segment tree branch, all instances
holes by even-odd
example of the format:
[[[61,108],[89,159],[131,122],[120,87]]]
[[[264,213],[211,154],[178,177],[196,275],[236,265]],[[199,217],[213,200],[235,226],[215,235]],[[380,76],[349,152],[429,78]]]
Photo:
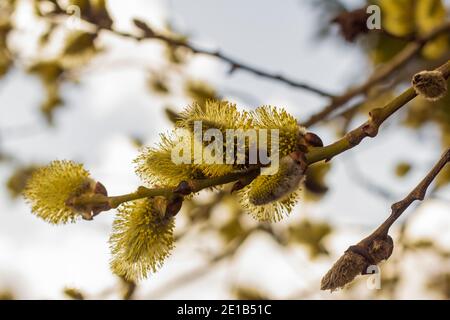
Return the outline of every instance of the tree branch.
[[[417,96],[415,90],[411,87],[383,107],[374,109],[369,114],[369,120],[357,128],[349,132],[342,138],[330,145],[319,148],[314,148],[306,154],[307,161],[309,164],[324,160],[329,160],[333,157],[341,153],[358,145],[365,137],[375,137],[378,133],[379,128],[383,123],[388,118],[402,107]],[[450,59],[449,61],[437,69],[442,72],[445,78],[448,79],[450,74]]]
[[[406,64],[419,54],[422,48],[429,42],[433,40],[437,37],[450,31],[450,22],[438,27],[426,35],[410,43],[390,61],[376,70],[372,76],[367,81],[360,85],[350,89],[345,93],[343,95],[334,97],[330,104],[317,113],[312,115],[309,119],[302,123],[302,126],[309,127],[328,117],[332,113],[341,107],[346,103],[355,97],[365,93],[374,85],[389,77],[397,70]]]
[[[123,195],[110,197],[101,194],[83,195],[73,199],[73,205],[77,206],[90,205],[94,205],[110,209],[116,208],[122,203],[148,197],[162,196],[171,199],[190,194],[196,193],[204,189],[233,182],[245,177],[254,178],[259,174],[261,168],[253,168],[245,171],[235,172],[223,176],[205,179],[196,179],[188,181],[183,181],[175,188],[148,188],[141,186],[135,192]],[[416,91],[411,87],[382,108],[376,108],[371,111],[369,120],[357,128],[349,132],[342,138],[330,145],[322,147],[311,148],[305,155],[307,164],[312,164],[324,160],[330,160],[335,156],[358,145],[365,137],[374,137],[378,134],[378,130],[385,120],[417,96]],[[438,68],[447,80],[450,75],[450,59],[447,63]]]
[[[77,197],[73,199],[72,205],[77,206],[92,205],[99,206],[111,209],[116,208],[122,203],[144,198],[160,196],[170,199],[180,196],[196,193],[204,189],[225,184],[236,181],[243,177],[256,177],[261,169],[257,168],[244,171],[231,173],[223,176],[205,179],[195,179],[187,181],[183,181],[175,188],[148,188],[141,186],[134,192],[118,196],[109,197],[101,194],[90,194]]]
[[[437,176],[442,170],[450,161],[450,148],[443,154],[440,159],[422,181],[402,200],[393,204],[391,207],[391,215],[381,224],[379,228],[374,231],[371,235],[361,242],[367,242],[372,240],[376,238],[382,237],[387,235],[390,228],[395,222],[411,204],[415,201],[422,201],[424,198],[429,187],[434,180]]]
[[[237,70],[242,70],[264,78],[277,81],[298,89],[302,89],[324,97],[333,98],[334,95],[321,89],[316,88],[310,85],[287,77],[280,74],[274,74],[244,63],[237,60],[223,53],[219,50],[210,50],[198,47],[190,43],[171,38],[167,36],[153,32],[152,34],[147,33],[143,36],[138,36],[128,33],[119,31],[113,28],[102,28],[103,30],[107,30],[115,34],[134,39],[138,41],[153,39],[161,41],[170,46],[177,47],[181,47],[187,49],[193,53],[214,57],[230,65],[230,73],[231,73]]]
[[[84,21],[93,25],[96,27],[96,33],[105,30],[120,36],[136,40],[136,41],[151,40],[158,40],[167,44],[175,48],[184,48],[195,54],[199,54],[214,57],[230,65],[230,73],[239,70],[246,71],[260,77],[276,81],[290,86],[297,89],[302,89],[318,95],[330,98],[334,98],[334,95],[321,89],[316,88],[310,85],[279,74],[271,73],[242,62],[225,54],[219,50],[211,50],[199,47],[186,41],[177,39],[154,31],[148,24],[140,20],[135,19],[134,22],[137,27],[143,31],[143,35],[137,35],[130,33],[117,30],[111,26],[107,25],[99,25],[94,21],[83,19]],[[58,4],[55,13],[59,15],[68,16],[67,12],[60,6]]]
[[[414,201],[419,200],[423,200],[429,187],[436,177],[441,171],[450,161],[450,148],[449,148],[422,181],[402,200],[391,205],[391,214],[374,232],[355,245],[349,247],[322,279],[321,290],[335,290],[343,287],[352,281],[358,274],[365,274],[369,272],[369,266],[377,265],[382,261],[387,259],[391,256],[394,246],[392,238],[388,234],[390,228]]]

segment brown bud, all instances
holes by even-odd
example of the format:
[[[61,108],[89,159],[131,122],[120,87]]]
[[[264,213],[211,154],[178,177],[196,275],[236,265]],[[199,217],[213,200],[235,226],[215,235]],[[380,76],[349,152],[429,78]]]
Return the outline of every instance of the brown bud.
[[[145,36],[147,37],[151,37],[154,36],[154,32],[147,23],[141,20],[137,19],[133,19],[133,22],[136,27],[143,31]]]
[[[373,241],[369,250],[371,255],[376,263],[378,263],[384,260],[386,260],[391,256],[394,247],[393,240],[390,236],[388,236],[384,239],[376,239]]]
[[[175,188],[174,193],[177,193],[183,195],[188,195],[192,193],[193,191],[191,185],[186,181],[181,181],[177,187]]]
[[[104,185],[101,183],[97,181],[94,187],[94,193],[97,194],[101,194],[105,196],[108,196],[108,193]]]
[[[241,178],[233,185],[231,190],[230,192],[231,194],[242,189],[248,185],[257,177],[258,173],[258,172],[255,171],[255,174],[252,174]]]
[[[100,213],[104,211],[108,211],[108,210],[112,209],[109,203],[103,203],[105,204],[97,205],[93,205],[92,208],[92,218],[99,214]]]
[[[319,136],[313,133],[309,132],[307,133],[306,133],[304,137],[307,144],[314,147],[323,147],[323,142]]]
[[[91,211],[79,211],[79,213],[81,216],[83,220],[89,221],[93,220],[93,215]]]
[[[167,204],[164,217],[165,219],[169,219],[177,215],[178,213],[181,209],[183,202],[184,198],[180,196],[176,196],[170,200]]]
[[[102,203],[104,204],[96,205],[92,205],[91,212],[92,210],[92,218],[104,211],[107,211],[111,209],[111,207],[109,203]],[[108,194],[107,190],[103,184],[97,181],[95,184],[94,189],[94,194],[98,194],[102,195],[106,197],[108,196]]]
[[[83,196],[90,196],[101,195],[107,197],[108,193],[106,189],[102,183],[89,179],[81,186],[75,194],[66,201],[66,205],[72,208],[79,213],[84,220],[93,220],[93,218],[101,212],[110,210],[111,208],[107,198],[105,198],[105,202],[97,204],[77,204],[77,198]]]

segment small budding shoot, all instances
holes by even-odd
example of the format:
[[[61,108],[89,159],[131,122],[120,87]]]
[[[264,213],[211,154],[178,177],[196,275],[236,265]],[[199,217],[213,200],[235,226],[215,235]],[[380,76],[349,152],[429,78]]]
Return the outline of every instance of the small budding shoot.
[[[443,73],[437,70],[432,71],[423,71],[415,74],[412,80],[412,84],[415,91],[418,95],[430,101],[436,101],[442,98],[446,95],[447,91],[447,81],[444,76]]]
[[[110,239],[110,244],[112,255],[111,268],[114,273],[130,281],[137,281],[146,278],[149,274],[157,271],[162,265],[164,261],[170,254],[174,246],[174,239],[173,235],[174,223],[173,215],[165,216],[167,201],[161,197],[137,199],[132,202],[124,204],[119,208],[117,217],[113,224],[113,230]]]
[[[384,238],[375,239],[366,244],[362,245],[351,246],[338,260],[321,280],[321,290],[329,290],[332,292],[344,287],[355,279],[359,274],[367,274],[368,267],[372,265],[377,265],[384,260],[387,260],[391,255],[394,247],[392,238],[388,235]]]
[[[80,216],[85,217],[90,215],[90,212],[95,208],[82,206],[71,206],[70,201],[75,197],[87,194],[102,193],[107,193],[104,189],[100,190],[99,185],[89,177],[89,172],[84,169],[82,165],[69,161],[61,161],[57,160],[52,162],[47,166],[37,169],[30,178],[24,191],[24,196],[32,208],[32,212],[47,222],[54,224],[64,224],[68,222],[73,222]]]
[[[193,164],[175,164],[172,160],[171,156],[172,150],[180,139],[185,139],[190,138],[183,134],[185,133],[179,134],[174,133],[170,134],[160,134],[161,142],[155,147],[145,148],[135,160],[136,168],[136,174],[144,181],[152,185],[165,186],[177,186],[180,181],[201,178],[204,176],[202,172],[196,168]]]

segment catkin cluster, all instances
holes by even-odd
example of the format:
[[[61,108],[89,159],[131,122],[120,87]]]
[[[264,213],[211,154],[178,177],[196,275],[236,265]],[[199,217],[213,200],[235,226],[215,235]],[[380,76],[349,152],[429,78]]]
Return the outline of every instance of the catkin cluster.
[[[182,112],[173,132],[161,136],[161,143],[155,147],[145,149],[136,160],[137,167],[136,172],[146,182],[155,185],[174,187],[181,181],[217,177],[247,169],[252,166],[246,162],[242,163],[227,163],[225,157],[227,150],[223,152],[223,159],[217,163],[213,163],[208,157],[213,156],[206,152],[202,153],[203,158],[201,162],[195,162],[193,147],[189,156],[190,163],[174,163],[171,158],[174,147],[182,141],[191,141],[197,139],[194,130],[195,123],[202,122],[202,135],[209,129],[218,129],[225,138],[228,130],[240,131],[254,130],[259,138],[259,130],[264,129],[266,133],[274,129],[278,130],[278,143],[279,167],[275,174],[258,176],[241,190],[237,193],[243,208],[255,218],[262,221],[277,221],[290,212],[295,204],[304,175],[305,167],[301,160],[301,148],[304,143],[305,129],[298,124],[295,118],[282,109],[269,106],[260,107],[251,112],[239,111],[234,104],[224,101],[208,101],[204,105],[194,104]],[[269,135],[265,152],[270,155],[272,141]],[[249,146],[247,142],[243,154],[247,156]],[[207,148],[207,143],[200,141]]]
[[[183,181],[221,177],[230,173],[245,172],[250,169],[261,170],[255,176],[238,181],[233,189],[237,193],[243,208],[259,221],[278,221],[290,212],[295,204],[305,175],[306,165],[304,154],[308,147],[308,141],[316,144],[319,138],[306,133],[304,128],[298,125],[296,119],[283,110],[269,106],[260,107],[251,112],[239,111],[234,104],[223,101],[208,101],[203,104],[194,104],[181,113],[173,131],[168,134],[162,134],[160,142],[157,146],[144,149],[135,161],[137,174],[151,187],[174,188],[173,198],[156,197],[144,198],[121,204],[115,219],[111,236],[109,241],[112,255],[111,268],[114,273],[130,281],[141,280],[159,269],[174,247],[174,216],[181,206],[184,196],[176,191]],[[27,185],[24,195],[36,215],[48,222],[58,224],[76,221],[79,216],[90,221],[97,213],[113,208],[105,188],[102,184],[93,180],[83,166],[70,161],[54,161],[47,166],[41,167],[34,172]],[[277,136],[268,135],[264,139],[265,145],[258,143],[256,152],[264,151],[270,163],[252,163],[248,153],[254,145],[248,139],[239,145],[239,137],[234,137],[230,144],[233,154],[230,161],[228,150],[214,149],[210,152],[209,145],[217,141],[199,139],[195,130],[197,123],[201,123],[200,137],[208,133],[208,129],[214,129],[226,138],[229,130],[239,134],[251,129],[260,140],[262,134],[277,130]],[[202,161],[196,161],[196,155],[193,148],[184,149],[185,154],[180,155],[186,161],[180,162],[174,161],[173,153],[184,140],[202,145],[206,151],[201,153]],[[273,161],[277,162],[276,170],[267,175],[260,172]]]

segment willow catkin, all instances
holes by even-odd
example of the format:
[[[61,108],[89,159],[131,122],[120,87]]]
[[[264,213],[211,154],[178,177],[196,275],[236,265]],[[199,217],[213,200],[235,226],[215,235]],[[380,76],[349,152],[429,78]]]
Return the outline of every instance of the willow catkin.
[[[111,268],[114,273],[129,281],[136,281],[147,278],[149,274],[154,273],[163,265],[164,261],[170,254],[174,246],[174,239],[173,235],[174,225],[174,218],[164,216],[167,206],[166,199],[160,197],[140,199],[124,204],[119,207],[117,216],[113,224],[113,230],[109,240],[112,254]]]
[[[412,80],[412,84],[415,91],[418,95],[430,101],[436,101],[442,98],[446,95],[447,91],[447,81],[441,71],[433,70],[435,71],[423,71],[415,74]]]
[[[73,207],[68,205],[69,198],[86,193],[92,192],[96,182],[89,178],[89,172],[84,169],[82,165],[69,161],[61,161],[57,160],[44,167],[40,168],[33,173],[24,190],[24,196],[27,202],[31,205],[33,213],[47,222],[54,224],[63,224],[69,222],[74,222],[80,215],[81,211]]]

